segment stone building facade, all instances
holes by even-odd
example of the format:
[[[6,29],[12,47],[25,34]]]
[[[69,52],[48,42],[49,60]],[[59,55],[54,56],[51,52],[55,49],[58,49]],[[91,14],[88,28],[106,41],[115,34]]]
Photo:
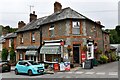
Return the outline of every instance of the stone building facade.
[[[99,23],[101,22],[97,22],[93,21],[90,19],[75,11],[69,7],[62,9],[62,5],[58,2],[55,2],[54,5],[54,13],[49,16],[47,16],[40,18],[31,20],[31,22],[21,28],[16,31],[17,35],[17,48],[16,46],[17,54],[17,60],[22,59],[29,59],[37,61],[43,60],[41,61],[60,61],[61,58],[67,59],[72,63],[76,63],[80,64],[82,62],[81,55],[82,57],[81,51],[82,53],[83,46],[87,45],[87,40],[92,40],[97,44],[97,48],[102,50],[104,52],[103,34],[102,29],[104,26]],[[33,16],[35,15],[35,12],[34,11]],[[107,45],[109,45],[108,43]]]

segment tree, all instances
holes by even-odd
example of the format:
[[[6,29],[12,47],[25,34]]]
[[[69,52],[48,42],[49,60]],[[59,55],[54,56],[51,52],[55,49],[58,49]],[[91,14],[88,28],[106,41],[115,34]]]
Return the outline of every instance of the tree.
[[[120,38],[120,25],[119,25],[118,26],[117,25],[115,29],[117,32],[117,34]]]
[[[8,54],[8,50],[5,48],[3,48],[2,53],[2,60],[7,60]]]
[[[120,37],[118,35],[116,30],[114,29],[106,29],[105,31],[109,32],[110,36],[110,44],[119,44],[120,42]]]
[[[11,62],[15,62],[15,57],[16,55],[15,54],[13,41],[11,42],[10,55],[10,60]]]

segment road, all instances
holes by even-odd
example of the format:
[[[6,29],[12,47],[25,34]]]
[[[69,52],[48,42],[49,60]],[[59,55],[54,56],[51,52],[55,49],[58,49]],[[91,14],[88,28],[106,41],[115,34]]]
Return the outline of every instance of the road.
[[[77,67],[76,69],[66,72],[56,72],[53,74],[47,74],[41,75],[29,76],[24,74],[16,75],[15,76],[14,71],[3,73],[2,74],[2,78],[118,78],[118,62],[116,61],[117,62],[113,62],[101,65],[98,66],[93,68],[94,69],[82,69],[81,67]]]

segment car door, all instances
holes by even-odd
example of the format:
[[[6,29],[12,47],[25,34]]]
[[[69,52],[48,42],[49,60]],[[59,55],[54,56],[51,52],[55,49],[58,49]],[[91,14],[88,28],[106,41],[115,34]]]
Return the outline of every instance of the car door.
[[[25,61],[23,67],[22,65],[22,70],[24,73],[28,73],[28,70],[29,66],[27,65],[30,65],[26,62]]]
[[[19,62],[17,66],[18,72],[23,73],[23,68],[24,62]]]

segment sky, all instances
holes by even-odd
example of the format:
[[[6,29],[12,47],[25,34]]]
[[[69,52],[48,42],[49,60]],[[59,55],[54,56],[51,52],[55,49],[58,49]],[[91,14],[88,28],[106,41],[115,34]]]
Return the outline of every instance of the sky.
[[[54,2],[57,1],[61,3],[62,4],[62,8],[69,7],[85,16],[93,20],[94,21],[101,21],[101,24],[105,26],[105,29],[114,29],[118,24],[118,3],[120,0],[0,0],[0,25],[7,26],[9,25],[10,27],[17,28],[18,26],[18,22],[20,21],[24,21],[25,23],[29,23],[29,14],[34,11],[37,15],[37,18],[44,17],[42,16],[47,16],[53,13],[54,11]],[[31,8],[29,7],[32,6]]]

